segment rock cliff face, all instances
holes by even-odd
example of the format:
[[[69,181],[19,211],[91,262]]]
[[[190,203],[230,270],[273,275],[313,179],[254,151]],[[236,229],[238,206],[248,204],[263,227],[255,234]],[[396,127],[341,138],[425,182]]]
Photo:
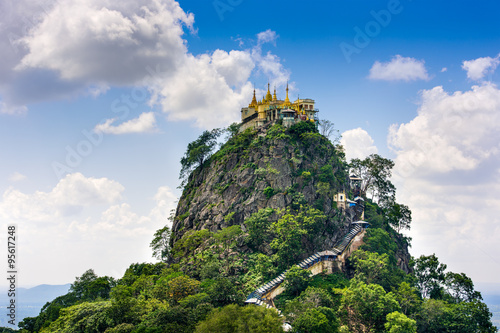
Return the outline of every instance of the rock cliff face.
[[[331,246],[346,233],[354,212],[350,210],[338,210],[332,200],[334,193],[347,189],[348,177],[342,155],[326,138],[316,133],[306,133],[301,135],[285,134],[285,129],[275,126],[271,128],[264,128],[257,132],[247,132],[240,134],[236,140],[231,140],[209,159],[204,165],[193,172],[179,201],[173,226],[172,246],[189,230],[207,229],[213,232],[238,223],[245,230],[244,220],[262,208],[284,209],[296,202],[307,204],[323,211],[327,217],[329,230],[324,230],[331,235],[326,239],[325,248]]]
[[[317,232],[316,238],[308,244],[304,244],[305,257],[315,252],[329,249],[349,232],[350,222],[360,217],[359,211],[349,208],[341,210],[333,200],[333,195],[339,192],[349,191],[348,170],[341,151],[323,136],[317,133],[299,133],[287,130],[280,126],[272,126],[253,131],[248,130],[231,139],[207,161],[190,175],[178,204],[172,228],[171,248],[184,236],[200,230],[215,232],[234,225],[239,225],[245,234],[247,227],[244,221],[264,207],[276,210],[299,209],[300,205],[313,207],[321,211],[326,217],[325,222]],[[237,252],[244,253],[251,251],[243,242],[239,242]],[[278,219],[277,214],[272,214],[269,219]],[[268,246],[264,253],[272,254]]]

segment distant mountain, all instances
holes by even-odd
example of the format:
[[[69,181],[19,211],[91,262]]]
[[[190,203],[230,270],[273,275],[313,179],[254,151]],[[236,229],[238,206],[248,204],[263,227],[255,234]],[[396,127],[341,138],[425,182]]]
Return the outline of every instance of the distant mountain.
[[[18,293],[17,294],[16,305],[17,303],[16,324],[26,317],[32,317],[37,316],[45,303],[51,301],[57,297],[66,294],[69,290],[71,284],[59,285],[51,285],[44,284],[30,288],[17,288]],[[8,304],[9,299],[7,296],[7,288],[2,288],[0,291],[0,313],[6,313],[6,304]],[[7,321],[9,318],[4,315],[0,315],[0,326],[13,328]]]

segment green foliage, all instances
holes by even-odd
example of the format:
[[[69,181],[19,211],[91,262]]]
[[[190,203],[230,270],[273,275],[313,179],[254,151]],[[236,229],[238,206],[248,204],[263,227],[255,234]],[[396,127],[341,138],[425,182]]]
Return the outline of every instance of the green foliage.
[[[418,290],[410,285],[409,283],[405,282],[401,282],[397,289],[394,289],[393,292],[397,300],[400,305],[402,313],[406,315],[412,315],[418,311],[422,301],[421,300],[418,295]]]
[[[171,251],[172,257],[175,258],[186,257],[190,253],[196,249],[204,242],[212,236],[212,234],[210,231],[203,229],[204,230],[193,231],[185,233],[182,238],[175,243]]]
[[[286,128],[280,124],[276,124],[270,127],[266,134],[266,140],[283,139],[289,139],[290,137],[286,132]]]
[[[82,300],[95,300],[99,298],[105,299],[109,297],[110,289],[117,283],[113,278],[105,276],[103,277],[99,277],[94,273],[93,269],[90,269],[83,273],[81,277],[77,277],[75,281],[70,288],[70,292],[74,294],[77,299]]]
[[[226,141],[233,139],[233,141],[238,134],[240,128],[240,124],[238,123],[231,123],[227,128],[223,129],[223,132],[225,132],[227,136],[226,139]]]
[[[390,313],[386,316],[387,322],[385,325],[385,327],[388,333],[417,333],[417,328],[416,321],[407,317],[403,314],[399,312],[395,311],[395,312]]]
[[[301,121],[291,126],[288,131],[292,137],[297,138],[295,139],[300,139],[301,135],[305,133],[318,133],[318,130],[313,122],[307,121]]]
[[[264,243],[269,242],[271,237],[270,232],[271,221],[269,220],[274,211],[272,208],[266,207],[268,208],[261,209],[257,212],[253,214],[248,218],[244,222],[247,228],[248,236],[248,244],[255,249],[259,248]]]
[[[372,198],[378,198],[377,202],[382,203],[387,202],[385,201],[393,202],[395,194],[395,187],[390,180],[392,173],[392,169],[394,165],[393,161],[384,158],[376,154],[372,154],[363,160],[357,159],[353,159],[349,165],[351,173],[363,179],[363,180],[359,189],[362,196],[366,198],[369,191],[372,195]]]
[[[303,171],[301,175],[301,176],[304,180],[306,183],[310,181],[312,177],[311,174],[311,172],[307,171]]]
[[[272,223],[271,230],[276,236],[270,243],[271,248],[275,250],[281,267],[287,267],[298,261],[298,259],[305,251],[301,241],[303,237],[311,243],[316,234],[327,218],[322,212],[314,208],[309,208],[303,207],[299,213],[295,215],[288,210],[278,221]]]
[[[364,244],[360,248],[361,250],[377,253],[381,255],[386,254],[390,264],[395,265],[396,263],[396,256],[397,246],[387,231],[377,228],[368,228],[364,237]]]
[[[276,194],[280,192],[276,190],[271,187],[266,187],[268,188],[265,188],[263,192],[265,195],[267,199],[269,199]]]
[[[443,289],[442,285],[445,281],[446,274],[445,276],[446,265],[440,263],[437,257],[434,255],[426,256],[422,255],[417,259],[415,261],[414,274],[417,280],[417,286],[423,298],[428,298],[428,297],[436,299],[442,298]]]
[[[171,229],[167,226],[159,229],[155,232],[154,237],[150,245],[153,251],[153,256],[157,259],[162,261],[167,259],[170,252],[170,247],[169,242],[171,234]]]
[[[215,129],[211,131],[206,130],[194,141],[189,143],[185,155],[181,159],[181,164],[180,179],[184,179],[190,174],[192,170],[199,166],[203,165],[203,163],[211,154],[213,150],[217,144],[217,140],[221,133],[221,129]]]
[[[245,295],[240,292],[237,288],[235,284],[231,279],[222,277],[217,278],[212,280],[205,280],[202,286],[202,290],[208,295],[209,302],[215,307],[221,307],[230,304],[242,304],[244,299]]]
[[[321,181],[316,184],[316,193],[317,193],[322,196],[329,196],[330,192],[330,184],[325,182],[321,182]]]
[[[340,309],[340,313],[344,321],[351,331],[357,332],[360,331],[368,331],[373,330],[377,332],[383,331],[387,314],[401,310],[393,292],[386,293],[381,286],[374,284],[366,284],[353,278],[349,287],[341,291],[342,293],[342,304]]]
[[[235,245],[235,242],[238,236],[242,234],[241,226],[239,225],[232,225],[234,226],[227,227],[222,229],[213,235],[216,241],[224,247],[224,249],[228,249]]]
[[[333,333],[337,332],[338,328],[336,324],[335,315],[334,310],[326,307],[320,307],[316,308],[310,308],[308,309],[297,317],[293,324],[293,332],[321,333]]]
[[[194,279],[190,278],[186,276],[179,276],[174,278],[167,282],[166,287],[166,299],[173,302],[175,304],[184,298],[188,296],[196,294],[198,291],[200,286],[200,282]]]
[[[473,281],[467,276],[463,273],[459,274],[451,272],[447,272],[445,278],[445,286],[447,294],[451,297],[452,302],[456,303],[467,302],[471,302],[475,300],[482,300],[481,292],[475,291]]]
[[[386,217],[387,223],[395,229],[398,233],[404,229],[410,229],[411,220],[412,220],[411,216],[411,212],[408,206],[400,204],[394,202],[389,204],[389,206],[386,210]]]
[[[224,221],[227,223],[230,223],[233,219],[235,212],[231,212],[229,213],[224,217]]]
[[[282,322],[276,311],[262,307],[254,306],[248,306],[242,307],[232,304],[219,309],[215,309],[206,319],[198,324],[196,328],[196,333],[264,333],[274,333],[283,332],[282,326]]]
[[[351,255],[351,259],[355,268],[355,277],[359,280],[364,282],[368,284],[376,283],[382,285],[388,277],[389,273],[390,273],[388,268],[389,262],[387,254],[380,254],[361,250],[357,250]]]
[[[290,295],[298,296],[301,292],[305,290],[310,281],[311,272],[300,267],[296,265],[294,265],[287,271],[285,275],[285,279],[283,285],[287,293]]]
[[[339,304],[335,302],[329,292],[321,288],[308,287],[300,296],[292,300],[286,302],[285,308],[283,312],[286,316],[288,322],[292,324],[294,332],[337,332],[338,326],[338,321],[336,313]]]
[[[115,326],[114,320],[109,316],[111,305],[111,301],[101,301],[99,302],[86,302],[66,308],[61,309],[61,314],[57,320],[51,323],[49,327],[41,330],[41,332],[68,333],[84,332],[93,333],[99,333],[103,332],[108,328]]]

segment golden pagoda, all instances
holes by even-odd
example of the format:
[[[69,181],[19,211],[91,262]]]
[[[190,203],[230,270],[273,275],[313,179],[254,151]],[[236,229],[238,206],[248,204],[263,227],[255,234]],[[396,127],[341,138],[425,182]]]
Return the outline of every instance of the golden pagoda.
[[[274,94],[271,94],[270,87],[270,83],[268,83],[267,92],[259,102],[256,98],[256,90],[254,89],[252,100],[248,106],[241,109],[241,129],[242,131],[248,128],[254,128],[262,126],[266,124],[281,121],[284,126],[288,127],[300,121],[317,121],[317,116],[318,110],[314,108],[315,101],[311,99],[302,99],[298,98],[292,103],[289,98],[289,88],[287,82],[286,91],[286,96],[284,100],[277,99],[276,86],[274,89]]]

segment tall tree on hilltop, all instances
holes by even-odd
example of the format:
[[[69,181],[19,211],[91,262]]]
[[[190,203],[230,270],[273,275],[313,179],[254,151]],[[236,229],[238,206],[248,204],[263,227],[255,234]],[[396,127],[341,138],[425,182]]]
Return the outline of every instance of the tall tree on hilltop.
[[[318,121],[319,130],[320,134],[331,140],[334,144],[335,143],[340,140],[340,135],[338,130],[334,128],[334,123],[330,121],[325,119],[322,119]],[[333,139],[330,137],[334,136],[335,135]]]
[[[221,134],[221,130],[217,128],[210,131],[205,130],[195,141],[189,143],[185,155],[181,159],[181,165],[180,178],[184,182],[188,175],[196,168],[201,165],[210,157],[213,150],[216,147],[218,138]]]
[[[395,187],[390,180],[392,173],[391,171],[394,165],[393,161],[389,159],[386,159],[377,154],[372,154],[363,160],[357,159],[353,159],[349,165],[351,174],[353,174],[362,179],[361,188],[360,188],[362,196],[366,197],[367,193],[371,192],[373,198],[377,198],[379,203],[389,202],[393,202],[395,194]]]

